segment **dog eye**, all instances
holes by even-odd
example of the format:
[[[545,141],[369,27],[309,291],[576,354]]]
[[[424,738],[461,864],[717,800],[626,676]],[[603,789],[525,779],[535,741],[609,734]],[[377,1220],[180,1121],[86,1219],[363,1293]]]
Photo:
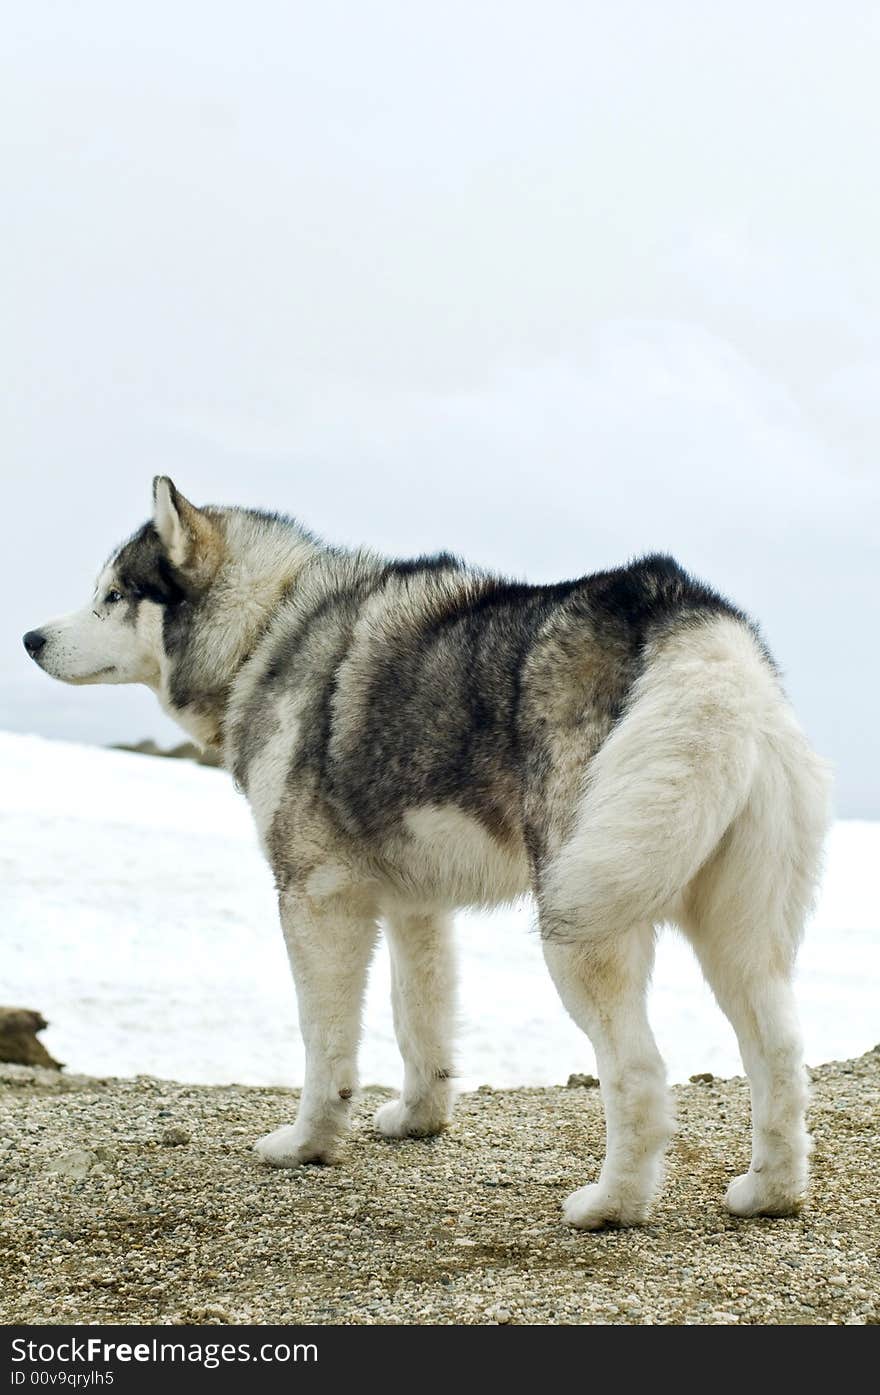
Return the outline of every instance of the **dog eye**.
[[[111,589],[104,598],[105,604],[115,604],[123,599],[120,591],[116,589]]]

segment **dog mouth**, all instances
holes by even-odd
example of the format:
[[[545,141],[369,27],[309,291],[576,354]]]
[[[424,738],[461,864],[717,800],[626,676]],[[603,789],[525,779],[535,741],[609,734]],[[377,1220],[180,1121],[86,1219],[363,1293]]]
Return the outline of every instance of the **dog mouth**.
[[[97,682],[102,678],[116,672],[116,665],[110,665],[87,675],[71,677],[66,677],[62,675],[58,675],[62,680],[75,685],[85,685]]]
[[[49,656],[31,656],[37,667],[49,677],[69,685],[78,686],[94,684],[116,673],[117,669],[115,665],[108,665],[90,673],[82,674],[72,674],[56,671],[52,664]]]

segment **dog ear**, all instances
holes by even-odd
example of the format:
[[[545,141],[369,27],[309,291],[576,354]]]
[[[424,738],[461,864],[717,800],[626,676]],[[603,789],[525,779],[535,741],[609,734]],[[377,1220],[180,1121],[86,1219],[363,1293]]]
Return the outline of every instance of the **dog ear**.
[[[208,585],[218,570],[223,554],[222,536],[210,516],[189,502],[167,476],[155,476],[153,483],[153,524],[169,559],[175,569],[194,584]]]

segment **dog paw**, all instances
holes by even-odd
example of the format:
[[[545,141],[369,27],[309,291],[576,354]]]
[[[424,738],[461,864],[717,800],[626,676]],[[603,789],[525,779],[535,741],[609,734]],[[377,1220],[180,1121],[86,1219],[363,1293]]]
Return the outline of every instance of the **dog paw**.
[[[256,1153],[265,1164],[278,1168],[292,1168],[307,1164],[332,1165],[337,1159],[337,1150],[330,1140],[306,1136],[296,1124],[282,1127],[266,1135],[257,1141],[254,1146]]]
[[[585,1186],[568,1196],[562,1206],[565,1222],[579,1229],[594,1230],[606,1225],[619,1227],[637,1225],[645,1221],[648,1208],[647,1202],[639,1204],[624,1201],[599,1182]]]
[[[739,1217],[768,1216],[783,1216],[796,1214],[801,1208],[803,1188],[751,1171],[734,1178],[729,1187],[725,1199],[725,1205],[732,1214]]]
[[[379,1107],[374,1117],[374,1127],[382,1135],[389,1138],[426,1137],[438,1134],[448,1125],[448,1113],[435,1105],[421,1108],[407,1106],[400,1099],[390,1101]]]

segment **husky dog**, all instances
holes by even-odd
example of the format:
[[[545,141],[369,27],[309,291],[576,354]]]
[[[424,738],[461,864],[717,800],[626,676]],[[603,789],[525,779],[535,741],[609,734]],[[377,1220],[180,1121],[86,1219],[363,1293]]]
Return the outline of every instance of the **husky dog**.
[[[153,515],[108,561],[85,608],[24,635],[25,649],[49,675],[70,683],[143,683],[197,743],[216,749],[251,805],[262,846],[274,874],[308,1060],[298,1116],[255,1145],[264,1161],[278,1167],[334,1162],[351,1113],[365,980],[381,921],[391,948],[394,1022],[405,1069],[401,1096],[379,1108],[374,1125],[386,1137],[436,1135],[451,1119],[456,974],[449,917],[458,907],[495,905],[534,892],[546,962],[564,1005],[595,1047],[607,1125],[607,1153],[598,1179],[566,1199],[565,1218],[581,1229],[643,1222],[658,1187],[671,1124],[664,1070],[644,1007],[658,924],[671,921],[688,937],[718,1001],[736,1031],[752,1094],[752,1165],[728,1187],[726,1206],[739,1217],[796,1211],[807,1184],[806,1086],[791,982],[795,956],[814,889],[827,819],[828,779],[792,714],[770,656],[747,617],[664,555],[555,585],[526,585],[472,570],[448,554],[400,561],[323,546],[292,519],[246,509],[193,506],[165,476],[156,478]]]

